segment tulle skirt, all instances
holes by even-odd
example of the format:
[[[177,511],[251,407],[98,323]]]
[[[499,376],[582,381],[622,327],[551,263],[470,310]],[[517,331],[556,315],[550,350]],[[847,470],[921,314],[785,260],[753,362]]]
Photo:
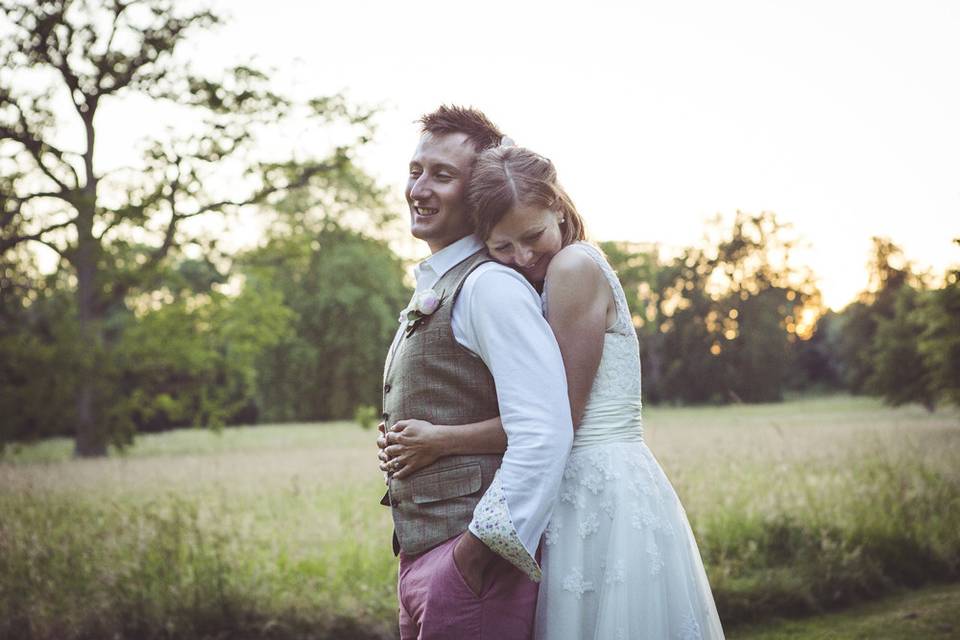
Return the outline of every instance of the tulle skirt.
[[[560,496],[545,536],[542,552],[543,579],[540,587],[534,637],[545,640],[667,640],[720,639],[723,633],[703,564],[683,507],[649,448],[642,442],[615,442],[574,449],[566,466]]]

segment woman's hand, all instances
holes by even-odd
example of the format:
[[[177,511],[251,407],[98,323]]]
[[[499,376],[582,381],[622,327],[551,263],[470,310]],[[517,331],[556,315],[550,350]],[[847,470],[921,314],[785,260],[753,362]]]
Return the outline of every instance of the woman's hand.
[[[446,453],[443,446],[445,430],[423,420],[400,420],[389,429],[377,440],[380,450],[379,457],[381,461],[380,469],[398,479],[402,479],[432,463]]]

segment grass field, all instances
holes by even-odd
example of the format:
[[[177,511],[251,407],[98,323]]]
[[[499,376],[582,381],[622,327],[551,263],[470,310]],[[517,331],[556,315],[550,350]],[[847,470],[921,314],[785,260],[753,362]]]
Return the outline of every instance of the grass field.
[[[396,566],[390,550],[390,520],[378,501],[384,487],[375,462],[374,434],[347,422],[234,428],[218,433],[190,430],[141,437],[130,451],[101,460],[70,460],[70,441],[52,440],[7,452],[0,462],[0,638],[48,639],[105,638],[391,638],[394,632]],[[653,408],[645,412],[647,438],[685,504],[704,557],[724,624],[729,628],[782,616],[811,614],[875,598],[900,588],[960,578],[960,413],[927,413],[917,406],[891,410],[870,399],[834,397],[767,405],[714,408]]]
[[[736,629],[727,636],[728,640],[949,640],[960,637],[960,584],[939,585],[902,593],[863,605],[855,606],[841,612],[793,620],[780,620]]]

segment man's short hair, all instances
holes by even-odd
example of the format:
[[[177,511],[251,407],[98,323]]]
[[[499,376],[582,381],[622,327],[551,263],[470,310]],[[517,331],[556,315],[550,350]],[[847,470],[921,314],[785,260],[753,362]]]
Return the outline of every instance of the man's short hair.
[[[422,132],[437,135],[445,135],[455,133],[462,133],[466,135],[478,153],[485,150],[499,145],[504,135],[480,110],[470,107],[462,107],[454,105],[442,105],[431,113],[423,115],[419,120]]]

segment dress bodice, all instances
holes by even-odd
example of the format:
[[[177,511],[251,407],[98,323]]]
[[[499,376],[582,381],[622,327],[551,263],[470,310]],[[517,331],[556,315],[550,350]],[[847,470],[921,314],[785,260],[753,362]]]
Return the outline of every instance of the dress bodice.
[[[580,424],[574,438],[574,448],[601,443],[627,441],[642,441],[641,392],[641,373],[638,341],[623,289],[614,271],[598,248],[586,242],[578,242],[574,246],[588,255],[600,268],[612,291],[616,307],[616,321],[605,331],[602,355]],[[544,292],[543,304],[546,312],[548,303]]]

